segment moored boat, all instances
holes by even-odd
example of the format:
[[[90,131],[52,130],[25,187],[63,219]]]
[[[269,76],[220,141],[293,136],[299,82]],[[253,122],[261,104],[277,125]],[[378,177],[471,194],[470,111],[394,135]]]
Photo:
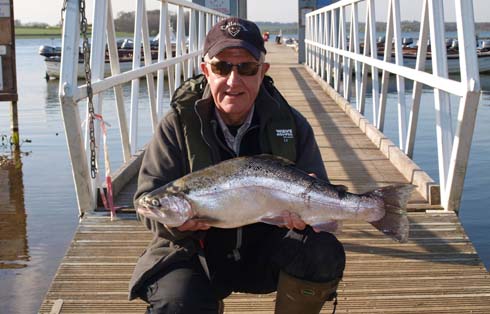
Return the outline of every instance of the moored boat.
[[[55,47],[47,45],[44,45],[39,47],[39,54],[45,57],[44,61],[45,63],[45,76],[46,80],[53,78],[57,79],[60,77],[61,59],[61,47]],[[117,42],[118,55],[120,71],[122,73],[132,69],[133,57],[133,41],[130,39],[119,39]],[[157,36],[150,41],[152,63],[156,62],[158,59],[158,52],[159,36]],[[80,47],[79,52],[79,56],[77,74],[77,78],[85,78],[85,70],[82,51]],[[109,76],[112,74],[108,52],[106,49],[104,72],[104,76]],[[171,36],[172,44],[172,55],[175,55],[175,36]],[[144,65],[144,55],[142,49],[141,54],[141,65]]]
[[[446,39],[447,65],[449,74],[456,74],[460,73],[459,51],[458,40]],[[484,40],[476,47],[475,52],[477,56],[479,72],[490,72],[490,40]],[[410,38],[404,38],[402,47],[403,55],[403,65],[411,68],[415,68],[417,59],[418,46],[414,44]],[[432,71],[432,56],[429,41],[427,51],[427,55],[425,65],[425,71],[430,72]],[[378,41],[378,59],[384,59],[384,42],[379,40]],[[393,53],[391,61],[394,62],[395,55]]]

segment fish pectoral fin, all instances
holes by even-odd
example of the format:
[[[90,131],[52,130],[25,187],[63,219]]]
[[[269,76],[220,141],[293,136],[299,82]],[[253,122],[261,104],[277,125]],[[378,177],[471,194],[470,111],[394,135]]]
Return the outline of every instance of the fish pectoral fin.
[[[260,217],[259,221],[263,223],[270,224],[270,225],[283,226],[287,223],[286,222],[283,216],[279,215],[273,215],[269,216],[264,216]]]
[[[203,223],[211,226],[215,226],[219,224],[222,221],[216,218],[204,216],[200,216],[198,217],[193,217],[192,220],[194,221]]]
[[[319,223],[315,223],[311,224],[311,225],[315,231],[320,231],[332,233],[336,233],[340,232],[342,224],[340,221],[334,220],[329,220],[331,221],[327,221]]]

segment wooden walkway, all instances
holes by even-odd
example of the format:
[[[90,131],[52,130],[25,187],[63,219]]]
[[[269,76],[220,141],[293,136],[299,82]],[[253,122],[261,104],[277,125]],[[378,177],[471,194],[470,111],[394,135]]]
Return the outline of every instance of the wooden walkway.
[[[411,226],[409,243],[399,244],[382,235],[367,223],[349,222],[345,223],[339,238],[344,244],[347,254],[347,264],[344,278],[339,287],[339,303],[336,313],[490,313],[490,276],[483,265],[454,213],[436,211],[437,207],[429,206],[420,193],[414,193],[410,206],[414,211],[409,214]],[[136,222],[134,213],[128,212],[120,215],[117,221],[111,222],[106,213],[97,212],[87,216],[80,224],[72,243],[59,269],[40,309],[41,314],[70,313],[144,313],[145,305],[140,301],[127,302],[128,281],[137,258],[149,242],[151,235],[140,223]],[[352,192],[360,192],[384,185],[407,181],[388,159],[324,91],[303,66],[296,64],[296,56],[290,48],[269,44],[267,57],[272,64],[270,74],[287,100],[307,117],[313,126],[330,178],[335,183],[347,185]],[[225,314],[241,314],[250,313],[273,314],[274,294],[264,295],[234,294],[225,300]],[[119,194],[118,204],[130,206],[135,185],[134,180]],[[327,303],[321,313],[331,313],[332,305]],[[422,209],[433,209],[429,213]]]

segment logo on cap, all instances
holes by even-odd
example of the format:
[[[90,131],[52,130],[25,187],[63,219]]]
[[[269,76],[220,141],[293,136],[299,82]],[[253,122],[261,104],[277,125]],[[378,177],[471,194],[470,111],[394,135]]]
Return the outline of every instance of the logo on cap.
[[[220,26],[223,31],[227,31],[231,36],[236,37],[242,30],[244,31],[248,31],[247,28],[238,22],[230,21],[228,24]]]

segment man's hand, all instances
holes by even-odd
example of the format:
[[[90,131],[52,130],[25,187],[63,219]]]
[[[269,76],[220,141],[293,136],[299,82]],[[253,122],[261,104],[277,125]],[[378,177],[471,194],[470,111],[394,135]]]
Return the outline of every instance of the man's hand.
[[[302,230],[306,228],[306,224],[300,217],[300,216],[295,213],[293,213],[288,211],[284,211],[280,213],[285,222],[284,228],[285,226],[289,229],[295,229]]]
[[[209,225],[197,220],[190,219],[180,226],[176,228],[178,229],[176,230],[183,231],[192,231],[207,230],[211,227]]]
[[[283,226],[289,229],[296,229],[301,230],[305,229],[307,224],[302,220],[298,214],[289,212],[290,211],[284,211],[280,213],[285,221],[285,225]],[[309,175],[315,178],[317,178],[316,174],[314,173],[309,173]],[[314,228],[312,229],[316,232],[320,232],[321,231]]]

